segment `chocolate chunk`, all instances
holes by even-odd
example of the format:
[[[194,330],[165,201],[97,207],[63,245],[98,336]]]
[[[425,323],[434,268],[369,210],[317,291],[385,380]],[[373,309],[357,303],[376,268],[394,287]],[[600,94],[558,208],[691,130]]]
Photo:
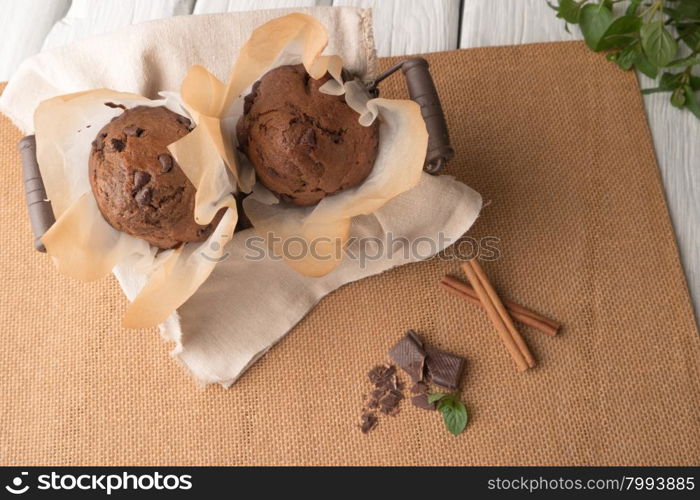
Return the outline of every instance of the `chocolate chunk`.
[[[368,377],[370,381],[377,387],[386,386],[390,381],[392,377],[396,372],[396,368],[392,365],[377,365],[368,373]]]
[[[146,205],[150,203],[152,198],[153,190],[147,187],[144,187],[136,193],[134,197],[137,203],[141,205]]]
[[[401,393],[395,390],[389,390],[379,401],[379,406],[382,413],[391,415],[395,414],[399,403],[402,398],[403,397]]]
[[[410,402],[415,406],[423,409],[430,410],[435,410],[435,403],[429,403],[427,394],[419,394],[412,397]]]
[[[439,349],[427,347],[426,350],[426,375],[430,381],[442,387],[453,390],[458,388],[464,365],[464,359],[454,354]]]
[[[418,382],[411,388],[411,392],[415,394],[427,394],[428,389],[427,385],[423,382]]]
[[[147,172],[141,171],[135,171],[134,174],[134,183],[133,192],[135,193],[142,189],[151,180],[151,176]]]
[[[163,173],[167,173],[171,171],[173,167],[174,162],[172,156],[168,154],[162,154],[158,156],[158,160],[161,165],[161,170]]]
[[[412,331],[410,331],[393,346],[389,352],[390,358],[400,367],[407,372],[414,382],[422,380],[423,376],[426,354],[422,346],[422,342],[418,336]]]
[[[125,127],[123,131],[127,136],[134,137],[140,137],[144,133],[144,129],[135,125],[131,125],[126,127]]]
[[[363,414],[361,418],[361,428],[362,432],[366,434],[375,428],[377,424],[378,420],[375,414],[370,412],[366,412],[368,413]]]
[[[301,136],[300,140],[300,144],[308,145],[313,149],[317,146],[316,136],[315,132],[313,128],[308,128],[305,133]]]
[[[104,141],[100,139],[96,139],[92,141],[92,147],[94,150],[99,151],[103,150],[104,146]]]
[[[111,145],[110,150],[112,152],[120,152],[124,150],[125,146],[125,142],[120,139],[112,138],[110,142]]]

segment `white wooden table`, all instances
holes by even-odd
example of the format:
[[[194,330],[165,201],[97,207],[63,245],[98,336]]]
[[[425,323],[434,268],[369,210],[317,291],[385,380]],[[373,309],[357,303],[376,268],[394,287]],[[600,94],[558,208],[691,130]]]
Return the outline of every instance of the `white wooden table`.
[[[43,49],[55,47],[129,24],[179,15],[240,11],[257,9],[323,5],[373,7],[376,46],[380,56],[412,54],[461,48],[579,39],[576,27],[569,35],[544,0],[0,0],[0,30],[3,34],[3,42],[0,46],[0,81],[7,80],[23,59]],[[654,94],[644,98],[664,185],[682,259],[696,311],[700,314],[700,122],[689,113],[671,107],[665,94]],[[648,240],[639,242],[641,252],[648,245],[654,245],[654,234]],[[642,76],[642,86],[651,86],[651,81]]]

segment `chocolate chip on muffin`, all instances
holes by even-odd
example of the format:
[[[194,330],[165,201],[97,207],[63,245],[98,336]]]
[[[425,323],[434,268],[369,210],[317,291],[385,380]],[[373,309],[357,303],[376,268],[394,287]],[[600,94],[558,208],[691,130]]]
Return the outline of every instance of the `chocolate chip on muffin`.
[[[102,128],[93,142],[89,163],[89,175],[92,189],[101,213],[110,225],[118,230],[143,239],[155,246],[164,249],[173,248],[185,242],[203,241],[211,234],[223,214],[223,209],[210,224],[203,226],[196,223],[194,219],[195,188],[167,150],[167,146],[190,132],[190,120],[163,107],[153,107],[139,106],[125,111]]]
[[[239,146],[252,162],[258,179],[271,191],[284,201],[303,206],[317,204],[322,198],[361,184],[372,170],[378,149],[379,124],[376,120],[370,127],[364,127],[358,123],[358,114],[347,105],[343,97],[320,93],[319,88],[331,77],[327,75],[318,80],[313,80],[302,65],[277,67],[266,74],[253,87],[251,93],[244,98],[244,113],[237,125],[237,137]]]

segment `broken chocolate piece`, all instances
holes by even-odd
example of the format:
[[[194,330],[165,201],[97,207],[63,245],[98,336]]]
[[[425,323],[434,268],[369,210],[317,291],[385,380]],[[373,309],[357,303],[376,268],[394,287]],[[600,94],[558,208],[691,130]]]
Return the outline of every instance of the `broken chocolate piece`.
[[[411,392],[415,394],[427,394],[428,390],[428,389],[427,385],[423,382],[418,382],[411,388]]]
[[[379,389],[383,389],[396,388],[397,381],[395,373],[396,373],[396,368],[392,365],[377,365],[368,374],[369,380]]]
[[[379,401],[379,406],[382,413],[390,415],[394,415],[398,412],[397,408],[401,399],[403,398],[402,394],[398,391],[394,390],[389,390]]]
[[[426,354],[422,346],[422,342],[415,332],[409,330],[404,337],[397,342],[391,349],[389,353],[390,358],[400,367],[407,372],[413,381],[417,382],[423,379]]]
[[[426,374],[428,379],[435,384],[442,387],[453,390],[458,388],[464,365],[464,359],[454,354],[439,349],[428,347],[426,350]]]
[[[368,413],[363,414],[361,418],[361,428],[362,432],[366,434],[376,427],[378,420],[375,414],[371,412],[366,412]]]
[[[427,410],[435,410],[435,403],[429,403],[428,398],[427,392],[423,394],[419,394],[411,398],[411,403],[415,406]]]

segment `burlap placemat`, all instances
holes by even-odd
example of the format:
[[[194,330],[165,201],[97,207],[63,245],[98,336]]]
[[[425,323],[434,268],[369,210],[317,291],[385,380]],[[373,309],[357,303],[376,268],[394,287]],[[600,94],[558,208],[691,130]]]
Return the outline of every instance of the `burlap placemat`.
[[[0,463],[7,464],[590,464],[697,464],[700,458],[700,431],[698,421],[700,347],[636,80],[578,43],[552,44],[456,51],[428,56],[444,103],[457,156],[447,170],[492,200],[471,235],[499,237],[500,260],[483,264],[503,295],[531,306],[567,325],[557,339],[522,329],[541,366],[524,374],[516,372],[484,313],[438,290],[437,281],[445,273],[459,274],[458,262],[437,260],[406,266],[343,288],[333,293],[229,390],[212,386],[200,391],[170,356],[156,331],[125,331],[118,326],[126,303],[113,279],[87,286],[58,276],[45,256],[35,253],[25,212],[16,144],[20,134],[5,120],[0,121],[0,237],[5,248],[0,257],[1,294],[0,385]],[[472,419],[463,436],[448,435],[438,415],[414,408],[404,400],[399,416],[382,419],[376,431],[364,436],[357,427],[369,367],[385,359],[387,349],[410,326],[436,344],[468,357],[464,394]],[[401,75],[383,84],[384,96],[404,95]]]

